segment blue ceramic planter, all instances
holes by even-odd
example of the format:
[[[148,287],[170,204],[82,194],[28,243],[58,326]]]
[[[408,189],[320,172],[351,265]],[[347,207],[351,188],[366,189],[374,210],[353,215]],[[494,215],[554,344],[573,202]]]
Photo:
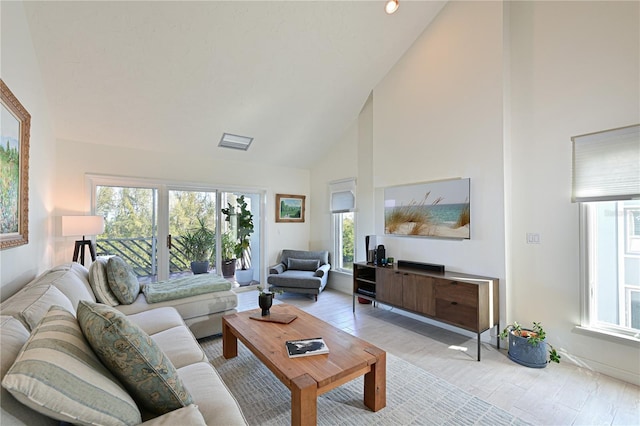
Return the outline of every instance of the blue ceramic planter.
[[[532,345],[527,338],[518,336],[510,332],[509,335],[509,344],[508,357],[513,361],[522,365],[533,368],[544,368],[547,364],[547,344],[545,340],[536,345]]]

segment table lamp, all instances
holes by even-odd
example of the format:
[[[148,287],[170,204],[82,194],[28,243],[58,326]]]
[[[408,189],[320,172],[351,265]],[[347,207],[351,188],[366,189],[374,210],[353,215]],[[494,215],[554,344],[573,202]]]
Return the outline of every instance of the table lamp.
[[[92,261],[96,260],[96,252],[91,240],[84,239],[88,236],[98,235],[104,232],[104,218],[101,216],[62,216],[62,236],[78,236],[82,235],[82,240],[75,241],[75,245],[73,257],[73,262],[77,262],[80,255],[80,263],[84,266],[85,258],[85,246],[89,246]]]

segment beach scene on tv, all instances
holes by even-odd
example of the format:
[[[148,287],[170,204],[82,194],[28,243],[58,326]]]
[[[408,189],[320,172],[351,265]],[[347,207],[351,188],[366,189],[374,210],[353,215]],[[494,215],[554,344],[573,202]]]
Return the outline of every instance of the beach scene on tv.
[[[455,179],[450,180],[389,187],[384,190],[385,206],[385,234],[432,237],[470,239],[470,179]]]

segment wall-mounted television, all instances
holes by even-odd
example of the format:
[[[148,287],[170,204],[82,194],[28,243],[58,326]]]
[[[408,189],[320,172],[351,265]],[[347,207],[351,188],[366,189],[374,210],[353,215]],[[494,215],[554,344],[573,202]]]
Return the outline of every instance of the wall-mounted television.
[[[470,178],[460,179],[460,178],[388,187],[384,189],[385,234],[404,236],[428,237],[462,239],[470,239],[470,224],[471,220],[470,203]]]

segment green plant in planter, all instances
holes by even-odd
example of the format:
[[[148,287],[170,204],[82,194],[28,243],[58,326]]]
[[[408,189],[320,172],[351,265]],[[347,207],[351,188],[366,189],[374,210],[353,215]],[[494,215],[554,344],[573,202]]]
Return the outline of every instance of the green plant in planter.
[[[235,208],[229,202],[227,208],[221,209],[222,213],[226,215],[225,221],[232,223],[232,216],[236,218],[236,240],[234,248],[234,253],[237,259],[240,259],[241,267],[244,271],[251,267],[250,236],[254,232],[253,215],[247,208],[247,203],[242,195],[237,199]]]
[[[208,227],[202,218],[199,218],[199,227],[186,231],[184,235],[181,236],[181,240],[185,255],[188,260],[192,262],[208,262],[215,247],[215,232]]]
[[[532,346],[537,347],[544,343],[547,345],[548,351],[548,362],[552,362],[559,363],[561,358],[556,349],[546,341],[546,333],[540,322],[533,322],[533,330],[523,329],[519,323],[515,322],[506,326],[499,336],[502,340],[509,338],[510,334],[526,339],[527,343]]]
[[[262,286],[258,285],[257,288],[258,292],[259,290],[259,295],[270,294],[283,294],[284,292],[283,290],[278,288],[271,290],[271,286],[266,289],[265,290]]]

